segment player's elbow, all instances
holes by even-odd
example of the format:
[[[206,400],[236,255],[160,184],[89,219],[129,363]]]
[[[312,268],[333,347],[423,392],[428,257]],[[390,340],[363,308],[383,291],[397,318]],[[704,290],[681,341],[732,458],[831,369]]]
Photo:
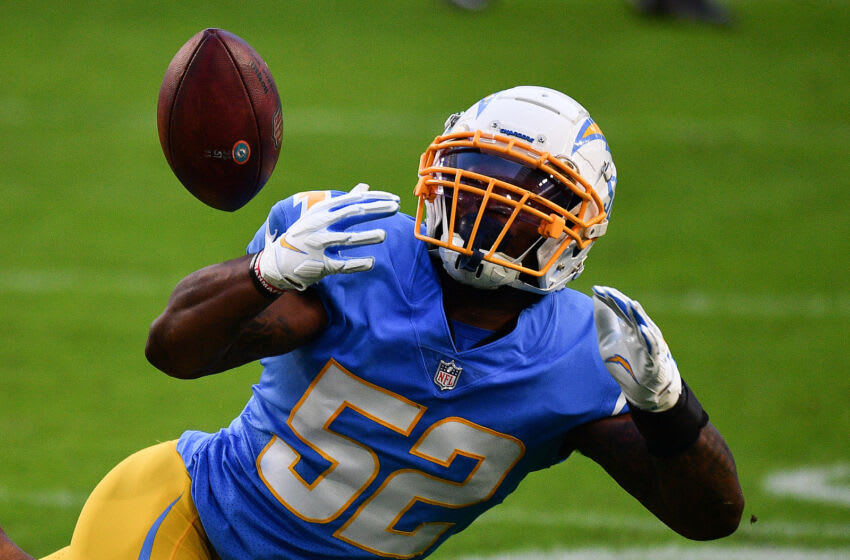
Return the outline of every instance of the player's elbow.
[[[709,515],[704,515],[698,522],[692,523],[687,527],[676,529],[681,535],[689,539],[699,541],[706,541],[720,539],[732,535],[739,527],[744,508],[744,497],[740,494],[725,502]]]
[[[715,522],[714,531],[709,540],[718,539],[732,535],[738,528],[743,515],[745,501],[742,494],[739,493],[737,497],[731,502],[724,503],[725,509]]]
[[[190,379],[198,377],[185,361],[180,359],[180,353],[175,351],[169,331],[166,320],[161,316],[154,321],[150,328],[145,348],[145,356],[150,364],[169,376],[181,379]]]
[[[159,370],[173,377],[179,377],[178,371],[174,369],[173,365],[166,347],[161,338],[161,334],[152,326],[148,336],[145,348],[145,356],[149,363]]]
[[[683,536],[691,540],[700,541],[708,541],[715,540],[727,537],[733,534],[738,528],[740,521],[740,517],[734,519],[730,517],[727,519],[717,520],[709,525],[703,526],[695,530],[679,533]]]
[[[726,537],[734,533],[738,528],[744,512],[745,500],[739,484],[736,484],[728,489],[725,497],[716,513],[711,533],[708,540],[712,540]]]

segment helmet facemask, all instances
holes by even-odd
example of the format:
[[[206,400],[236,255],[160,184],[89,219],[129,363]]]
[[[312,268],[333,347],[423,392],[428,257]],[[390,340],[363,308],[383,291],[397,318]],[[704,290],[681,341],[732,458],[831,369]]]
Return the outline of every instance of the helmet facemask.
[[[448,273],[457,280],[481,288],[495,288],[506,285],[533,292],[546,293],[560,288],[580,273],[586,252],[594,238],[605,233],[606,214],[599,196],[568,159],[537,150],[521,139],[501,134],[486,134],[479,131],[457,132],[437,137],[421,158],[418,183],[415,192],[418,197],[417,223],[421,223],[427,205],[426,234],[416,231],[416,237],[430,244],[439,254]]]

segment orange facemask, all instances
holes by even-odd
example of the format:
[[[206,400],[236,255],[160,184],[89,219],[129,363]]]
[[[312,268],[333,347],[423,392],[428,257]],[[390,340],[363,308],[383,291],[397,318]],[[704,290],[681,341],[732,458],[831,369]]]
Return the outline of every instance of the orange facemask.
[[[545,275],[567,248],[583,249],[604,232],[606,213],[599,196],[591,186],[574,168],[571,162],[538,150],[519,138],[500,134],[477,132],[457,132],[437,137],[421,157],[418,182],[413,193],[418,197],[415,235],[417,239],[453,251],[465,258],[485,261],[536,277]],[[437,233],[437,227],[429,227],[427,233],[420,232],[426,203],[443,204],[442,232]],[[558,244],[554,251],[546,251],[545,262],[530,257],[546,240],[553,240]],[[472,199],[478,204],[477,209],[468,210]]]

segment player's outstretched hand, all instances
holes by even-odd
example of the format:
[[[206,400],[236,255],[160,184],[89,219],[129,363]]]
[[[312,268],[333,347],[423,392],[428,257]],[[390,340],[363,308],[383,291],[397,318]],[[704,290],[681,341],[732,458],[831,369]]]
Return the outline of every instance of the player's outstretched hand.
[[[600,353],[610,374],[617,380],[630,404],[646,411],[660,412],[672,408],[677,402],[682,391],[682,381],[675,361],[672,357],[660,330],[645,312],[640,304],[613,288],[593,286],[594,319],[596,326]]]
[[[252,265],[254,273],[267,289],[270,285],[273,290],[303,290],[329,274],[360,272],[370,270],[374,263],[374,257],[341,258],[335,249],[333,257],[328,249],[334,249],[381,243],[385,240],[386,232],[380,229],[355,232],[345,231],[345,227],[391,215],[399,211],[399,196],[381,191],[369,191],[369,185],[360,183],[347,194],[325,200],[312,206],[280,236],[270,231],[267,223],[265,246]]]

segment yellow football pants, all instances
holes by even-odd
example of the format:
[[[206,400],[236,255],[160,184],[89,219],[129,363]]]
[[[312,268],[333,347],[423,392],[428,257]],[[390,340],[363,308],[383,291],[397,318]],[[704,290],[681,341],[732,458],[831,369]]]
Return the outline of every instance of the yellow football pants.
[[[176,448],[176,440],[156,445],[133,454],[118,465],[97,485],[84,506],[77,523],[69,546],[47,556],[44,560],[214,560],[218,559],[208,542],[190,494],[190,479]]]

